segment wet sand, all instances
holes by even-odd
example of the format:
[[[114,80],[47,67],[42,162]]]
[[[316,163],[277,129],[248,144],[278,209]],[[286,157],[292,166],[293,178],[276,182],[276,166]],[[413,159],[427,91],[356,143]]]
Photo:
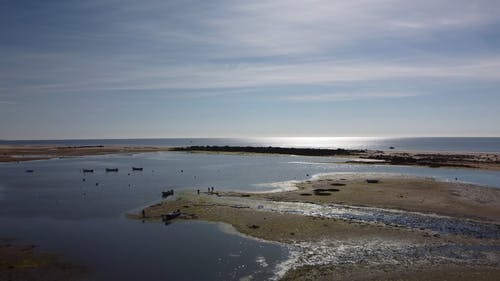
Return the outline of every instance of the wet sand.
[[[172,148],[164,147],[139,147],[117,146],[0,146],[0,162],[16,162],[21,161],[42,160],[54,158],[86,156],[125,153],[137,153],[163,151],[168,151]]]
[[[315,280],[320,281],[342,280],[359,281],[424,281],[453,281],[458,280],[463,281],[467,280],[480,281],[487,281],[500,280],[500,268],[493,266],[470,266],[447,264],[448,265],[425,266],[405,266],[397,267],[385,265],[348,264],[344,265],[336,265],[306,266],[302,268],[291,271],[284,276],[281,281]]]
[[[490,188],[457,182],[448,182],[438,181],[431,178],[416,177],[386,174],[358,174],[344,174],[325,176],[313,181],[308,181],[297,184],[297,190],[277,193],[247,194],[253,197],[262,198],[277,201],[302,202],[311,202],[325,204],[331,203],[349,205],[375,207],[437,214],[465,218],[484,220],[500,223],[500,188]],[[366,179],[376,179],[379,183],[368,183]]]
[[[0,241],[0,280],[21,281],[42,281],[51,280],[55,281],[78,280],[84,280],[85,269],[64,262],[56,255],[44,253],[39,253],[35,251],[35,247],[31,245],[14,245],[7,242],[9,241]]]
[[[186,191],[173,200],[168,200],[145,209],[145,218],[141,214],[129,215],[133,218],[158,221],[161,215],[179,209],[182,213],[179,219],[193,219],[229,223],[240,233],[261,239],[283,243],[289,246],[296,255],[287,266],[288,270],[282,280],[449,280],[453,280],[459,277],[463,280],[492,280],[500,275],[500,240],[495,229],[500,229],[500,225],[490,223],[500,223],[500,191],[493,189],[457,183],[439,182],[431,179],[382,174],[339,174],[320,178],[316,180],[297,184],[297,190],[275,193],[203,192],[199,195],[192,191]],[[432,229],[407,227],[399,225],[322,216],[311,213],[304,215],[300,209],[293,211],[276,208],[281,204],[296,204],[297,208],[304,206],[360,206],[402,210],[407,211],[418,212],[419,216],[434,218],[436,214],[454,218],[458,221],[473,218],[475,223],[493,226],[493,237],[480,237],[466,233],[442,233]],[[379,183],[367,183],[366,179],[377,179]]]
[[[448,224],[461,223],[465,218],[474,220],[472,228],[495,230],[500,220],[500,190],[452,182],[439,182],[431,179],[381,174],[336,174],[297,184],[296,190],[273,193],[257,193],[223,192],[197,194],[193,191],[187,191],[174,199],[146,208],[143,214],[130,214],[131,218],[158,221],[163,214],[179,209],[182,213],[179,219],[192,219],[228,223],[241,233],[256,238],[282,243],[291,249],[294,256],[285,267],[288,272],[282,278],[288,280],[446,280],[447,276],[464,280],[493,280],[500,276],[500,231],[484,237],[459,230],[455,233],[439,232],[436,228],[416,227],[411,223],[403,226],[384,221],[372,221],[342,216],[330,216],[318,215],[313,212],[303,213],[302,206],[348,213],[350,208],[381,208],[381,210],[361,210],[384,216],[394,210],[401,210],[403,216],[435,224],[444,219],[429,214],[443,215],[457,220],[446,219]],[[430,153],[423,156],[415,155],[391,158],[401,152],[382,153],[386,159],[377,158],[380,152],[368,155],[343,156],[368,164],[423,165],[468,168],[499,169],[497,154],[468,154],[473,156],[449,154],[443,158]],[[172,148],[105,146],[59,147],[50,146],[38,147],[4,147],[0,148],[0,161],[23,161],[76,156],[167,151]],[[31,269],[19,269],[19,274],[31,274]],[[377,180],[377,183],[367,183],[367,179]],[[403,212],[416,212],[417,216]],[[435,157],[436,161],[426,161]],[[283,205],[287,208],[279,209]]]

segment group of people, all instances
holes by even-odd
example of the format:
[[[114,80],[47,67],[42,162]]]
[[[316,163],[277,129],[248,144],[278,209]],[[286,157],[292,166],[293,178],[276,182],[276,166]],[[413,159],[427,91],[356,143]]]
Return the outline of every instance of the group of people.
[[[213,194],[214,192],[214,187],[208,187],[207,190],[207,194]],[[200,194],[200,189],[198,189],[197,192],[197,194]]]

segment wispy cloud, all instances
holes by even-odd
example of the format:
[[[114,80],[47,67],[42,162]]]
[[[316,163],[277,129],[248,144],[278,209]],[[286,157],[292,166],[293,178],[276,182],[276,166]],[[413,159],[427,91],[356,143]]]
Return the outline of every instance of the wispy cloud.
[[[0,105],[13,105],[18,104],[18,102],[6,101],[4,101],[0,100]]]
[[[411,97],[415,96],[420,95],[420,93],[408,92],[348,92],[337,92],[339,93],[319,94],[307,94],[295,96],[291,96],[284,98],[287,100],[297,102],[331,102],[344,101],[367,100],[377,99],[394,98],[400,98]]]
[[[111,105],[119,94],[131,104],[142,102],[153,104],[159,100],[173,106],[168,113],[182,115],[186,109],[171,104],[184,104],[194,112],[198,102],[189,103],[182,99],[199,99],[206,103],[240,100],[276,103],[311,102],[388,99],[395,103],[403,103],[405,97],[424,94],[429,104],[445,95],[454,95],[459,83],[468,87],[460,94],[476,101],[474,96],[483,85],[488,97],[476,103],[486,106],[495,103],[500,79],[500,50],[498,31],[500,24],[500,2],[493,0],[406,0],[314,0],[244,1],[222,0],[207,1],[121,0],[89,0],[85,1],[47,1],[40,5],[35,1],[28,2],[10,1],[0,9],[0,104],[5,108],[12,101],[19,101],[33,108],[30,113],[37,113],[39,107],[35,100],[45,104],[47,112],[58,111],[77,96],[89,104],[102,102],[109,115],[120,113]],[[25,123],[37,124],[36,116]],[[232,111],[246,110],[246,104]],[[165,113],[162,108],[156,111],[157,116]],[[219,120],[233,118],[221,115]],[[283,116],[282,120],[291,120],[290,116]],[[29,114],[19,111],[22,118]],[[464,121],[455,127],[462,128]]]
[[[103,62],[95,61],[76,61],[70,58],[63,58],[61,62],[51,61],[52,64],[60,63],[62,67],[48,72],[26,69],[21,76],[7,72],[0,72],[5,77],[9,77],[22,83],[10,85],[10,91],[23,90],[58,92],[81,90],[157,90],[235,88],[325,84],[346,82],[401,80],[402,79],[468,80],[483,81],[500,79],[500,58],[493,57],[489,58],[466,58],[458,60],[442,60],[430,62],[414,63],[374,61],[344,61],[340,60],[328,61],[316,61],[300,63],[252,63],[218,64],[201,63],[182,65],[148,66],[138,65],[131,68],[127,63],[112,60]],[[99,69],[94,73],[93,68]]]
[[[33,34],[34,42],[27,42],[20,48],[6,48],[0,56],[0,84],[6,92],[30,91],[42,93],[131,89],[204,89],[280,86],[405,79],[447,79],[494,80],[500,79],[500,59],[497,53],[485,53],[480,49],[454,56],[445,51],[436,53],[420,48],[410,48],[421,41],[439,42],[438,32],[448,31],[452,32],[499,23],[500,5],[497,1],[397,1],[393,0],[379,1],[362,0],[356,1],[257,1],[245,2],[225,1],[201,2],[197,5],[151,0],[146,4],[127,1],[120,6],[114,1],[85,1],[74,7],[70,5],[49,6],[40,12],[42,16],[49,16],[52,8],[58,12],[54,21],[66,14],[70,16],[76,11],[101,11],[96,13],[75,15],[80,24],[73,28],[47,27],[39,34]],[[46,46],[39,42],[57,42]],[[32,50],[30,44],[41,47]],[[383,46],[377,50],[368,46]]]

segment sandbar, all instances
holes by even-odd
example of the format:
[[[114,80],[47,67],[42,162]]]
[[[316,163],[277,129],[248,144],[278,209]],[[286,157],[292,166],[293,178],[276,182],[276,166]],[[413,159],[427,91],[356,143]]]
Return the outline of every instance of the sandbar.
[[[55,158],[77,157],[84,156],[113,154],[128,153],[142,153],[147,152],[168,151],[172,149],[168,147],[134,146],[106,146],[98,145],[96,146],[0,146],[0,162],[14,162],[38,160],[43,160]]]
[[[288,265],[287,273],[279,277],[283,280],[442,280],[445,276],[456,277],[461,276],[461,280],[489,280],[500,275],[500,190],[455,182],[443,182],[432,179],[389,174],[334,174],[296,184],[296,190],[273,193],[247,193],[232,191],[197,192],[188,189],[175,197],[144,209],[144,213],[130,214],[130,218],[158,221],[162,215],[179,209],[182,213],[180,217],[166,223],[173,223],[177,220],[199,220],[229,223],[239,232],[254,238],[277,242],[289,246],[296,255]],[[350,207],[353,213],[372,212],[376,215],[394,214],[409,218],[409,224],[387,223],[383,220],[362,220],[363,216],[350,218]],[[455,222],[459,230],[462,224],[466,227],[485,227],[484,238],[480,232],[454,231]],[[451,225],[451,232],[440,232],[440,221]],[[325,209],[341,214],[330,216],[314,212]],[[415,228],[413,220],[423,219],[424,225],[417,221]],[[425,227],[426,220],[435,227]],[[312,208],[307,213],[302,208]]]

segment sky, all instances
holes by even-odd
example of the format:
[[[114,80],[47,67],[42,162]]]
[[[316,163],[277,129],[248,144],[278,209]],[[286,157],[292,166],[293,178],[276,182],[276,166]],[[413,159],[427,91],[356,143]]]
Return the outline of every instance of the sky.
[[[159,137],[358,136],[500,136],[500,1],[449,0],[417,1],[410,0],[310,1],[285,0],[281,1],[192,0],[180,1],[156,0],[133,1],[103,0],[0,0],[0,139],[142,138]]]

